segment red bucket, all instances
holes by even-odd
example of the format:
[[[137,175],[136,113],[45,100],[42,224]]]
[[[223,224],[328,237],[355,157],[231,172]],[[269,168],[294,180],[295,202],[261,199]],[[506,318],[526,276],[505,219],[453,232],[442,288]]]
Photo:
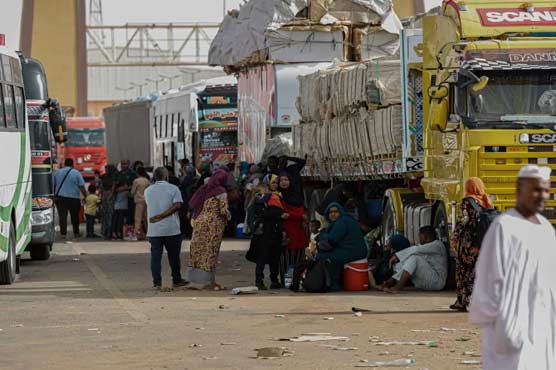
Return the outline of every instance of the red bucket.
[[[344,291],[365,291],[369,289],[369,279],[368,277],[369,267],[367,259],[362,259],[344,265],[344,271],[343,275],[344,285]]]

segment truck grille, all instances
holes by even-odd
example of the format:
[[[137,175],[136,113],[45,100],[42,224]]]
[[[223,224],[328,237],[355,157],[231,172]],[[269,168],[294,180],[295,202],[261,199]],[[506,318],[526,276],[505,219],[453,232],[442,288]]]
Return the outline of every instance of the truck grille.
[[[495,204],[500,210],[504,210],[515,207],[515,187],[517,178],[517,174],[521,167],[528,164],[536,164],[540,166],[547,166],[552,168],[551,194],[545,212],[542,214],[549,219],[553,224],[556,223],[556,146],[550,145],[538,145],[540,146],[516,147],[507,147],[505,152],[487,152],[483,151],[479,152],[478,164],[479,176],[484,181],[488,194],[495,197]]]
[[[27,108],[27,112],[29,119],[48,119],[48,110],[44,107],[41,105],[28,105]]]

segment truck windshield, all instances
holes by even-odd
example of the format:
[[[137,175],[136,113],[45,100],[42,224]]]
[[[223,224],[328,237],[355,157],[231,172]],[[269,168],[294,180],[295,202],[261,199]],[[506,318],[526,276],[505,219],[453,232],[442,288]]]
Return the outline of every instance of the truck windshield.
[[[536,126],[546,124],[552,127],[556,124],[556,70],[506,70],[504,71],[475,71],[476,76],[487,76],[489,81],[485,89],[477,93],[472,93],[470,82],[465,88],[467,120],[482,127],[486,125],[496,128],[504,128],[508,126],[521,126],[529,124]]]
[[[105,129],[68,129],[68,146],[76,146],[80,147],[89,146],[105,146]]]
[[[30,120],[29,123],[29,131],[31,139],[31,149],[36,150],[51,151],[50,134],[50,128],[48,123],[46,122]]]

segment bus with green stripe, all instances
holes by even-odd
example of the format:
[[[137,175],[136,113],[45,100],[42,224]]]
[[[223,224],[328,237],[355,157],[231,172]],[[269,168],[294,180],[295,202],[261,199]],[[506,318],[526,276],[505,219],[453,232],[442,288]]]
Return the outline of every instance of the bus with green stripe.
[[[22,70],[18,53],[0,44],[0,284],[10,284],[14,282],[19,266],[19,258],[24,251],[31,238],[32,187],[31,178],[31,156]]]

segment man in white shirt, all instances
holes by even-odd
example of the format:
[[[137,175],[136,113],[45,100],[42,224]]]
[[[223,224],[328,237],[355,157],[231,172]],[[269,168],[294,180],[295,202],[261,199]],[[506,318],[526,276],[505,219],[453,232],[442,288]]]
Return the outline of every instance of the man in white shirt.
[[[540,214],[549,198],[551,169],[534,165],[527,165],[520,170],[518,177],[516,206],[497,218],[491,225],[483,240],[476,270],[476,278],[470,308],[470,321],[481,326],[483,333],[482,344],[483,370],[556,370],[556,236],[554,228],[547,219]]]
[[[148,225],[148,229],[147,236],[151,245],[151,269],[153,280],[153,287],[159,290],[162,284],[161,275],[161,260],[164,248],[166,249],[170,266],[172,271],[173,285],[175,287],[184,286],[188,283],[182,278],[180,257],[182,240],[178,212],[183,202],[180,190],[174,185],[168,183],[168,171],[163,167],[159,167],[155,169],[153,176],[156,182],[145,190],[144,196],[147,205]]]

